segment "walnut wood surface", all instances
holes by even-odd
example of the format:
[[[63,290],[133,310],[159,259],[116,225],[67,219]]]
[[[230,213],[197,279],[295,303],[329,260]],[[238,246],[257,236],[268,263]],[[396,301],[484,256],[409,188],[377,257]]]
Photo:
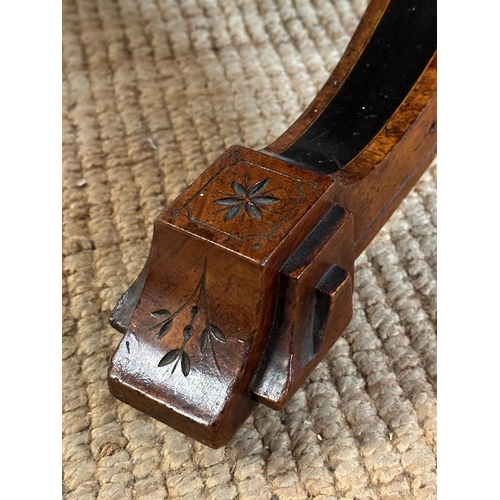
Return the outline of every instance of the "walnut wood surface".
[[[436,56],[431,41],[421,41],[428,58],[397,105],[391,103],[390,115],[345,165],[336,158],[326,172],[320,165],[303,163],[303,148],[308,146],[307,130],[325,126],[325,138],[331,132],[321,117],[335,112],[339,91],[357,71],[356,68],[373,39],[379,37],[385,15],[406,12],[410,25],[417,19],[426,26],[435,13],[432,3],[407,0],[373,0],[345,54],[322,91],[296,123],[276,141],[260,152],[234,145],[223,154],[156,219],[150,254],[142,274],[117,304],[110,322],[125,335],[112,359],[108,382],[113,395],[163,422],[212,447],[224,445],[260,402],[277,409],[285,405],[347,326],[351,318],[354,262],[433,159],[436,146]],[[291,150],[301,140],[299,157]],[[427,12],[413,14],[416,5]],[[355,146],[346,150],[357,151],[359,138]]]

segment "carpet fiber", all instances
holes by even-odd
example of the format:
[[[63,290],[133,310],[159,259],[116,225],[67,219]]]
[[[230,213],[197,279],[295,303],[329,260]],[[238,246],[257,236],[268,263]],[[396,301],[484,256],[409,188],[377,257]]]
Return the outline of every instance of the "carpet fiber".
[[[107,324],[111,308],[140,271],[146,259],[155,217],[229,145],[240,144],[252,148],[264,147],[286,129],[314,97],[340,57],[365,8],[366,0],[237,0],[63,0],[63,396],[63,497],[68,500],[253,499],[432,499],[436,497],[436,175],[434,163],[356,264],[354,317],[349,328],[283,411],[277,412],[261,406],[227,446],[218,450],[209,449],[111,397],[107,388],[107,364],[121,336]]]

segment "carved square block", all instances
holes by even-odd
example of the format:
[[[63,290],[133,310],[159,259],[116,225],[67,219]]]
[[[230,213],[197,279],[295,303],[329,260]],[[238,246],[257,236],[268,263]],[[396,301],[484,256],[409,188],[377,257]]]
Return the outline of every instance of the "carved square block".
[[[233,152],[228,151],[223,157],[224,161],[215,162],[186,192],[183,196],[175,201],[169,212],[162,217],[164,221],[178,228],[235,251],[254,260],[266,260],[286,238],[307,212],[321,197],[331,182],[324,176],[287,165],[286,172],[279,169],[279,160],[263,154],[241,148],[236,159]]]

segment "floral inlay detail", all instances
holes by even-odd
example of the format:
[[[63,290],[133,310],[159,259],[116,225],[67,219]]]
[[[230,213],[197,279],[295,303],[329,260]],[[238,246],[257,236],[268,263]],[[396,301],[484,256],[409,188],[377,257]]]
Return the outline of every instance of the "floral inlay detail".
[[[187,377],[191,369],[191,361],[189,355],[185,352],[185,348],[188,342],[195,337],[197,332],[199,333],[199,341],[201,355],[205,352],[209,345],[217,368],[221,370],[215,353],[214,341],[225,343],[227,339],[220,329],[209,321],[208,301],[206,289],[206,275],[207,259],[205,259],[202,275],[195,289],[185,302],[173,313],[166,309],[160,309],[152,312],[150,315],[164,319],[149,329],[154,330],[158,328],[157,339],[161,339],[169,332],[173,325],[175,318],[190,305],[189,322],[183,328],[183,341],[180,346],[167,352],[158,363],[158,367],[162,367],[174,363],[171,374],[173,375],[180,361],[183,375]]]
[[[232,182],[231,187],[234,193],[228,193],[221,191],[220,192],[229,196],[215,200],[215,203],[224,207],[215,212],[217,213],[221,211],[227,210],[224,219],[227,222],[241,215],[241,223],[245,222],[245,214],[257,220],[262,220],[264,215],[262,210],[267,210],[272,211],[269,206],[281,200],[274,196],[270,190],[265,191],[269,181],[269,177],[256,182],[249,187],[249,179],[246,175],[244,185],[237,181]]]

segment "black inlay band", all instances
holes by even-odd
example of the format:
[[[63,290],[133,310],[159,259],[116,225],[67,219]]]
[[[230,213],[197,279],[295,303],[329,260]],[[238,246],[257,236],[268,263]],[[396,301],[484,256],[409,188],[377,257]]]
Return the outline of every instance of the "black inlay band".
[[[279,155],[291,162],[308,169],[326,174],[330,174],[340,169],[358,154],[375,136],[385,124],[404,99],[434,54],[437,44],[437,13],[436,0],[392,0],[357,63],[338,92],[316,122],[287,149]]]

